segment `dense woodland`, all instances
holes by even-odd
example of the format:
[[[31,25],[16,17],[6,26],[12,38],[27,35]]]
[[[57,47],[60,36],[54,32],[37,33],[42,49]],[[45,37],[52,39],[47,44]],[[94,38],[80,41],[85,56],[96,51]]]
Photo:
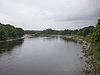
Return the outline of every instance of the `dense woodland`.
[[[0,23],[0,40],[5,40],[15,38],[22,37],[24,34],[24,30],[21,28],[17,28],[9,24],[3,25],[5,24]]]

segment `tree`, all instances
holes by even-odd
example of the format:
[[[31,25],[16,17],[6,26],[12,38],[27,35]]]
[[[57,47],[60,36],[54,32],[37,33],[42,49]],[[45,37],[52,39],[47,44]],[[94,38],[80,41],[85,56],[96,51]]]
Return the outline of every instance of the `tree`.
[[[79,30],[78,35],[85,36],[90,35],[95,31],[95,27],[93,26],[88,26],[90,27],[85,27]]]
[[[20,37],[24,35],[24,30],[21,28],[16,28],[13,26],[9,24],[5,25],[1,23],[0,24],[0,40],[5,40],[13,38]]]

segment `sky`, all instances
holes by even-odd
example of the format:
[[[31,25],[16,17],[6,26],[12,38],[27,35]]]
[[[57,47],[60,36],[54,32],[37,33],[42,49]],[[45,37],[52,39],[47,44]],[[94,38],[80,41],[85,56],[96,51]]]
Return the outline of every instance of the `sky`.
[[[9,24],[14,25],[14,26],[23,28],[25,30],[43,30],[48,28],[57,29],[55,30],[72,29],[79,29],[90,25],[95,26],[97,22],[97,18],[98,20],[100,17],[100,0],[0,0],[0,22],[4,24]]]

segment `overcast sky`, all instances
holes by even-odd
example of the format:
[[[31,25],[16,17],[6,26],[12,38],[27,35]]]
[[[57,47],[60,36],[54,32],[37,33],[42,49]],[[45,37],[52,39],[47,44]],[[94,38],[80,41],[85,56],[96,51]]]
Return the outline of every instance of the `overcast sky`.
[[[85,26],[94,25],[95,27],[98,18],[100,18],[100,0],[0,0],[0,22],[6,24],[11,24],[17,27],[22,27],[24,29],[28,29],[41,30],[49,28],[56,29],[77,29],[81,28]]]

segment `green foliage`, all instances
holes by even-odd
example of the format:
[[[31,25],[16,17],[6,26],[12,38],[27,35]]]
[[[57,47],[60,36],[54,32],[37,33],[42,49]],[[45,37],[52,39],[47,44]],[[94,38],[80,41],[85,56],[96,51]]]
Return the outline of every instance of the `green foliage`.
[[[64,35],[69,34],[77,34],[78,30],[67,30],[69,29],[63,31],[60,33]]]
[[[24,35],[24,30],[20,28],[16,28],[13,26],[9,24],[5,25],[0,23],[0,40],[5,40],[13,38],[20,37]]]
[[[99,61],[100,61],[100,45],[97,45],[92,43],[90,47],[90,51],[89,49],[90,54],[94,55],[95,58]]]
[[[95,44],[100,45],[100,19],[99,19],[96,27],[96,31],[94,32],[92,37],[94,38],[92,39]]]
[[[93,41],[91,43],[90,52],[94,55],[97,60],[98,58],[100,62],[100,19],[99,19],[95,30],[91,37],[92,37],[91,41]]]
[[[54,30],[53,31],[50,27],[49,29],[44,30],[43,29],[42,34],[58,34],[58,31]]]
[[[90,35],[95,31],[95,27],[93,26],[88,26],[90,27],[85,27],[79,30],[79,32],[77,34],[81,36],[85,36]]]
[[[69,35],[73,34],[77,34],[78,30],[54,30],[50,28],[47,29],[42,31],[25,31],[26,34],[54,34],[58,35],[56,34],[64,35],[69,34],[67,35],[71,34]]]
[[[27,30],[26,29],[25,34],[35,34],[37,32],[32,30],[31,30]]]

